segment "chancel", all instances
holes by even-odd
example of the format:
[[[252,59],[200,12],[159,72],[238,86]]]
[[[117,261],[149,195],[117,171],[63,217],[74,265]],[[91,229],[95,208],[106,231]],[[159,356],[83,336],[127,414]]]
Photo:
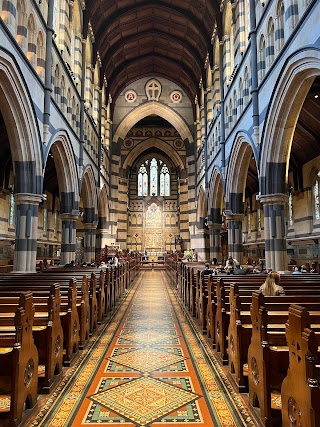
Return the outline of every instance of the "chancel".
[[[52,426],[118,425],[154,427],[180,425],[197,426],[320,426],[319,347],[320,299],[320,0],[0,0],[0,426]]]

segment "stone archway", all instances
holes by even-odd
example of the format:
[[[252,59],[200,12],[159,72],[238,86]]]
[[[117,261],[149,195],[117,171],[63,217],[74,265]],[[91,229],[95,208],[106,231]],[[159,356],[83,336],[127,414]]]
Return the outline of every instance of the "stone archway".
[[[60,131],[53,136],[50,145],[50,152],[53,156],[55,166],[56,170],[59,189],[60,203],[60,218],[62,222],[61,227],[61,245],[60,264],[64,265],[75,259],[76,243],[76,223],[79,216],[79,181],[76,162],[71,143],[66,132]]]
[[[225,208],[223,187],[222,177],[220,171],[215,168],[211,176],[209,185],[208,206],[208,223],[210,239],[210,259],[216,258],[218,262],[220,261],[228,256],[227,233],[226,227],[222,227],[222,212]]]
[[[134,109],[123,119],[121,123],[116,130],[113,141],[117,143],[119,140],[123,140],[129,131],[137,122],[146,117],[152,114],[155,114],[163,118],[169,122],[178,132],[183,140],[192,143],[193,139],[192,133],[183,118],[172,109],[165,105],[158,102],[153,101],[149,101]]]
[[[38,222],[38,210],[42,197],[42,161],[40,137],[37,121],[30,94],[21,73],[16,64],[15,60],[4,51],[0,50],[0,109],[6,127],[12,159],[12,163],[14,179],[14,201],[16,208],[16,228],[20,234],[15,236],[14,255],[14,271],[21,272],[35,271],[36,263]]]

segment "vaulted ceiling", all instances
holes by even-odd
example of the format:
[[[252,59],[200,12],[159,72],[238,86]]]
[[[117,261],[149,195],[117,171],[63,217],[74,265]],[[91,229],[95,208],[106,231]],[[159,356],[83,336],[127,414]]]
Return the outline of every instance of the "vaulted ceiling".
[[[139,78],[150,75],[156,75],[164,77],[181,86],[193,100],[198,91],[199,82],[204,72],[204,65],[207,53],[212,54],[211,38],[215,23],[219,34],[221,34],[221,13],[219,9],[220,0],[86,0],[86,23],[91,22],[95,38],[95,50],[99,52],[102,62],[102,73],[106,75],[108,82],[108,89],[114,99],[127,84]]]

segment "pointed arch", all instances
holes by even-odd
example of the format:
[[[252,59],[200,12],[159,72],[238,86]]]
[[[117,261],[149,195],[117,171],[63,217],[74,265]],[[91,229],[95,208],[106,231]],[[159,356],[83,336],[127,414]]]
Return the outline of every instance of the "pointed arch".
[[[101,218],[105,218],[108,222],[110,219],[109,205],[108,198],[107,188],[105,184],[101,189],[99,194],[98,213],[99,221],[100,219]]]
[[[221,211],[223,206],[224,200],[223,182],[222,178],[221,173],[217,168],[215,168],[212,173],[210,180],[209,186],[208,203],[208,210],[209,214],[210,214],[212,210],[217,210]],[[212,222],[213,218],[211,218]]]
[[[262,194],[271,194],[275,192],[284,192],[288,177],[289,163],[293,136],[299,115],[307,94],[315,78],[320,75],[320,54],[319,50],[310,48],[298,52],[290,57],[285,65],[279,74],[280,77],[271,96],[271,101],[267,113],[262,135],[261,163],[260,167],[262,179],[269,175],[268,182],[262,182]],[[275,171],[273,165],[278,165]]]
[[[227,169],[225,191],[226,204],[230,205],[232,196],[232,194],[242,194],[243,198],[245,197],[245,189],[250,161],[254,152],[253,148],[254,146],[253,142],[248,135],[243,132],[239,132],[236,137],[229,160]]]
[[[206,194],[204,189],[201,185],[200,187],[197,202],[197,224],[198,228],[203,228],[204,226],[204,220],[207,216],[206,198]]]
[[[149,150],[151,148],[156,148],[160,150],[165,152],[168,156],[174,162],[175,166],[180,168],[180,170],[184,170],[184,166],[182,160],[179,155],[172,146],[158,138],[153,137],[149,139],[142,142],[144,143],[137,144],[129,153],[126,158],[122,167],[125,171],[128,166],[133,164],[136,158],[144,152]],[[164,148],[165,145],[165,150]]]
[[[73,194],[73,199],[74,205],[71,207],[74,209],[78,208],[79,198],[79,185],[77,167],[73,150],[68,134],[64,131],[60,129],[53,137],[49,145],[50,150],[53,156],[56,169],[60,193]]]
[[[15,190],[21,192],[26,192],[38,194],[42,193],[42,161],[40,142],[40,136],[36,116],[33,105],[31,101],[32,98],[28,90],[22,75],[16,64],[15,60],[6,53],[0,49],[0,86],[1,112],[3,116],[7,131],[10,145],[15,176],[17,176],[17,168],[19,168],[19,178],[15,184]]]
[[[96,217],[98,210],[98,202],[96,186],[96,182],[93,171],[92,166],[88,166],[85,170],[82,177],[81,182],[80,194],[83,195],[84,208],[89,209],[93,209]]]
[[[116,130],[113,141],[117,142],[124,139],[128,132],[137,122],[150,115],[155,114],[163,118],[169,122],[179,133],[181,137],[184,141],[188,140],[189,144],[193,142],[193,137],[189,128],[187,124],[183,118],[176,112],[172,109],[165,105],[155,101],[149,101],[132,110],[122,121]]]

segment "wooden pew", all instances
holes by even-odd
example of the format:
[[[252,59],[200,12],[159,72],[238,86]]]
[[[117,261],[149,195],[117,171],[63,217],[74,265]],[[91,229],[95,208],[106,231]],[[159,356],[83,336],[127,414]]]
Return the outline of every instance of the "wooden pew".
[[[248,348],[251,340],[252,330],[251,315],[249,310],[250,308],[252,289],[248,288],[241,288],[235,283],[230,286],[229,300],[230,312],[230,317],[228,333],[228,350],[229,372],[229,378],[239,393],[248,391],[248,381],[246,365],[247,361]],[[276,300],[278,305],[284,302],[287,304],[294,300],[310,302],[310,296],[305,295],[306,289],[300,287],[296,284],[292,284],[290,288],[287,284],[286,296]],[[319,289],[314,289],[311,294],[319,296]]]
[[[209,275],[208,280],[207,286],[208,290],[207,313],[206,311],[207,331],[207,337],[212,346],[212,348],[215,348],[215,318],[216,312],[215,289],[215,280],[214,280],[212,275]]]
[[[8,407],[0,413],[0,419],[7,419],[10,426],[17,426],[21,423],[24,409],[35,409],[37,405],[38,372],[38,352],[34,342],[32,332],[34,313],[33,301],[31,292],[22,293],[19,299],[19,303],[10,308],[7,307],[8,313],[6,314],[2,308],[0,319],[0,329],[4,331],[0,333],[0,382],[1,398],[8,400]],[[14,326],[14,332],[5,332],[5,329]],[[16,310],[15,315],[12,315],[12,310]]]
[[[289,309],[289,318],[286,324],[286,337],[289,349],[289,366],[281,387],[282,415],[282,427],[288,427],[294,425],[312,427],[320,427],[320,386],[319,382],[320,378],[319,365],[319,336],[310,327],[310,317],[305,307],[297,305],[292,305]]]
[[[70,279],[67,287],[60,287],[60,293],[61,297],[60,304],[60,317],[63,330],[64,365],[69,366],[77,354],[79,349],[80,331],[79,311],[83,308],[81,288],[78,295],[76,280],[74,279]],[[14,286],[14,290],[23,292],[29,290],[35,293],[40,292],[47,292],[50,288],[52,280],[46,284],[36,283],[36,281],[28,275],[25,275],[25,278],[22,282],[21,277],[15,275],[10,281],[6,280],[1,282],[0,291],[4,292],[8,290],[9,286]]]
[[[198,291],[199,292],[197,309],[198,313],[197,317],[203,334],[207,334],[207,317],[208,295],[208,285],[209,277],[211,274],[211,270],[208,272],[205,270],[201,271],[198,271],[198,278],[199,282]]]
[[[43,393],[49,393],[54,385],[59,379],[62,373],[63,357],[63,331],[60,318],[60,309],[61,303],[60,292],[60,288],[58,284],[51,285],[50,294],[38,292],[33,294],[33,301],[35,308],[35,314],[33,322],[33,333],[34,341],[38,351],[39,361],[39,369],[38,373],[39,381],[39,390]],[[0,291],[0,305],[1,309],[9,308],[13,304],[18,304],[20,291]]]
[[[259,292],[254,292],[252,298],[251,316],[252,322],[252,334],[251,343],[248,350],[248,371],[249,393],[249,404],[251,409],[260,408],[256,413],[259,418],[262,425],[267,426],[278,425],[281,415],[279,407],[272,407],[271,402],[271,393],[275,397],[280,397],[280,391],[282,382],[286,375],[289,361],[289,353],[285,335],[285,324],[287,320],[289,304],[295,298],[292,296],[288,297],[264,297]],[[310,295],[308,304],[305,297],[304,304],[308,310],[316,311],[314,314],[316,323],[320,323],[320,296]],[[301,296],[297,295],[295,300],[298,301]],[[288,298],[288,301],[284,301],[284,299]],[[283,302],[279,304],[279,299]],[[278,304],[277,308],[274,304]]]

